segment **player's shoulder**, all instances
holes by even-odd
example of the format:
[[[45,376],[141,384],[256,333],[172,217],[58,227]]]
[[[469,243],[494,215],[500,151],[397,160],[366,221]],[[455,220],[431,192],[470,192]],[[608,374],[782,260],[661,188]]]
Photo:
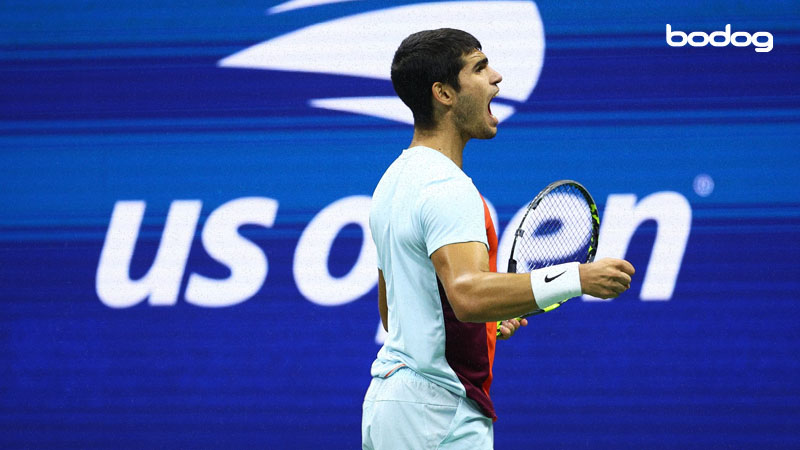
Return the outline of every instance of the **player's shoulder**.
[[[386,170],[373,193],[373,201],[389,200],[394,203],[401,199],[416,204],[421,200],[434,199],[444,199],[461,196],[479,196],[477,189],[470,178],[454,163],[444,155],[433,149],[425,147],[413,147],[405,150]]]
[[[450,182],[465,184],[472,184],[471,179],[452,161],[448,157],[436,150],[426,147],[416,147],[406,150],[409,160],[407,176],[418,179],[424,185],[437,185],[441,183]]]

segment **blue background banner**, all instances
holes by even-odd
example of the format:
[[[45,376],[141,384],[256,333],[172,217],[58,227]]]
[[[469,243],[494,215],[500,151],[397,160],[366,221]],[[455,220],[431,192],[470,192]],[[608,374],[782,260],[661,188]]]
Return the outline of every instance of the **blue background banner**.
[[[492,393],[499,417],[495,427],[496,448],[795,448],[800,440],[800,297],[800,268],[794,257],[800,232],[800,6],[796,1],[450,2],[319,1],[315,2],[63,2],[5,1],[0,8],[0,323],[0,445],[4,448],[168,447],[359,448],[362,399],[380,340],[374,250],[366,225],[371,192],[386,167],[410,141],[412,131],[388,81],[391,56],[401,37],[443,18],[474,33],[504,80],[493,109],[503,119],[496,139],[467,144],[464,168],[495,210],[502,247],[515,214],[547,183],[564,177],[579,180],[591,190],[601,210],[600,255],[627,257],[638,269],[632,289],[614,301],[573,300],[498,345]],[[688,34],[720,32],[714,45],[670,46],[665,27]]]

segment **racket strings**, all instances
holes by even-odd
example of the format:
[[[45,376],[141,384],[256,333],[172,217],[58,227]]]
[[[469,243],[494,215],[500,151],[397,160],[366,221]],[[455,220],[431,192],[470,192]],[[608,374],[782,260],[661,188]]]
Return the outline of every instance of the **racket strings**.
[[[579,189],[571,185],[561,185],[546,194],[527,216],[520,227],[521,236],[517,240],[514,252],[518,272],[526,272],[551,265],[569,262],[586,262],[592,244],[593,230],[592,211]]]

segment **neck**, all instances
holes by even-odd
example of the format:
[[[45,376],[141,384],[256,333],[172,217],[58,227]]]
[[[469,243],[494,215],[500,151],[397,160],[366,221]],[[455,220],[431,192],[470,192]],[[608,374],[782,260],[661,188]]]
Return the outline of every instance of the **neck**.
[[[445,128],[437,128],[430,130],[423,130],[416,127],[409,147],[420,146],[425,146],[436,150],[443,154],[453,161],[459,168],[462,168],[463,157],[463,153],[467,140],[457,133]]]

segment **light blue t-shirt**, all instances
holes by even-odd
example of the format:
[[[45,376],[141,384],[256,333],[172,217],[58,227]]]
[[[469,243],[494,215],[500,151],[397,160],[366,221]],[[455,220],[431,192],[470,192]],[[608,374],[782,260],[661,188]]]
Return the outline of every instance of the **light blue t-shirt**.
[[[433,149],[420,146],[405,150],[388,168],[378,184],[373,195],[370,216],[371,233],[377,247],[379,268],[383,273],[387,288],[388,320],[388,335],[373,364],[371,372],[374,377],[384,377],[401,365],[405,365],[434,382],[461,396],[465,396],[465,388],[445,358],[445,332],[442,305],[435,270],[429,256],[444,245],[465,242],[481,242],[488,247],[482,198],[471,180],[451,159]]]

